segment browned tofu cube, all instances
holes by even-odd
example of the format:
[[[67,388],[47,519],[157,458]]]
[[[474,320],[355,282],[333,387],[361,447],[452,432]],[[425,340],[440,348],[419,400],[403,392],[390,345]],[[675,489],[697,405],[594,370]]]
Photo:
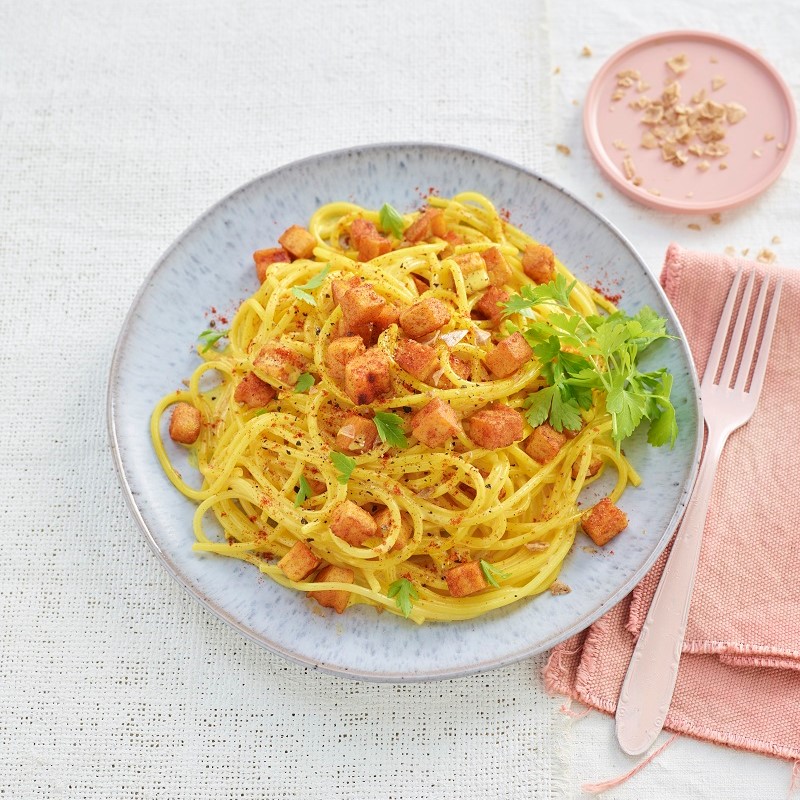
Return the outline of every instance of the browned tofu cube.
[[[280,560],[277,565],[284,573],[286,577],[293,581],[300,581],[305,578],[319,566],[320,560],[308,547],[304,542],[298,541],[293,546]]]
[[[278,342],[270,342],[262,349],[253,361],[253,366],[255,370],[286,385],[293,386],[306,365],[305,359],[299,354]]]
[[[309,258],[313,255],[313,251],[317,244],[316,238],[306,229],[297,225],[292,225],[279,237],[278,241],[286,251],[296,258]]]
[[[506,291],[493,285],[482,295],[479,301],[475,304],[474,309],[479,315],[495,324],[499,323],[503,316],[504,310],[502,304],[508,302],[510,295]]]
[[[334,338],[340,338],[356,336],[360,338],[365,347],[371,347],[375,342],[375,326],[372,322],[356,326],[354,325],[349,325],[345,319],[341,319],[333,334]]]
[[[266,406],[277,394],[276,390],[271,386],[262,380],[253,372],[249,372],[238,384],[234,393],[234,400],[251,408],[258,408]]]
[[[340,305],[342,309],[342,315],[347,325],[354,328],[374,322],[386,304],[386,300],[376,293],[371,284],[363,283],[348,290],[341,299]]]
[[[443,237],[447,230],[445,221],[443,211],[439,209],[427,207],[420,215],[404,232],[404,236],[405,240],[411,243],[415,243],[426,240],[434,236]]]
[[[471,364],[465,360],[457,356],[450,354],[449,361],[452,369],[459,377],[465,380],[470,380],[471,376]]]
[[[454,597],[462,597],[470,595],[487,588],[489,584],[484,575],[479,562],[471,561],[454,567],[446,572],[444,577],[447,583],[450,595]]]
[[[486,288],[491,284],[485,262],[481,254],[476,252],[471,252],[453,256],[453,260],[459,265],[465,284],[467,295]]]
[[[451,319],[451,312],[447,305],[436,298],[428,297],[418,301],[402,311],[399,318],[399,325],[409,337],[418,339],[431,333],[446,324]]]
[[[440,258],[444,258],[452,256],[455,251],[455,247],[464,243],[464,238],[456,233],[448,230],[440,238],[444,239],[448,244],[439,254]]]
[[[566,436],[553,428],[545,422],[534,429],[525,445],[525,452],[534,460],[543,465],[548,463],[555,458],[566,441]]]
[[[344,381],[345,375],[345,368],[348,362],[353,358],[364,353],[366,349],[362,338],[358,336],[349,336],[331,340],[325,355],[325,362],[334,380],[340,383]]]
[[[494,377],[505,378],[511,375],[532,358],[533,351],[521,333],[517,331],[494,347],[485,357],[484,362]]]
[[[407,514],[401,512],[400,517],[400,530],[394,545],[391,549],[392,552],[401,550],[413,537],[413,529],[412,524]],[[384,508],[374,516],[377,527],[377,531],[379,536],[385,539],[393,532],[391,514],[388,508]]]
[[[541,284],[547,283],[554,279],[556,274],[555,269],[555,259],[554,254],[551,248],[545,245],[537,244],[532,244],[526,246],[521,259],[523,270],[528,277],[536,283]]]
[[[378,438],[378,433],[376,425],[372,420],[356,414],[351,414],[345,420],[342,426],[337,433],[335,444],[337,450],[347,453],[363,453],[373,448]]]
[[[169,435],[174,441],[186,444],[193,444],[197,439],[200,433],[202,423],[201,412],[189,403],[182,402],[176,404],[173,409],[169,425]]]
[[[309,596],[316,600],[321,606],[332,608],[339,614],[343,613],[349,602],[351,592],[342,590],[320,590],[308,592]],[[315,583],[322,583],[327,582],[352,584],[354,580],[354,573],[352,569],[333,565],[328,565],[315,576]]]
[[[353,246],[358,252],[358,260],[364,262],[390,252],[392,247],[389,239],[379,233],[374,224],[362,218],[357,218],[350,225],[350,239]]]
[[[417,342],[411,339],[406,339],[398,341],[394,357],[396,363],[404,370],[419,380],[428,381],[430,377],[439,367],[439,361],[436,351],[431,347]]]
[[[497,402],[480,410],[469,417],[467,421],[467,432],[469,436],[478,446],[488,449],[497,449],[509,446],[515,442],[521,440],[524,435],[523,417],[518,411],[504,404]]]
[[[435,448],[442,446],[448,439],[458,434],[462,430],[456,411],[446,402],[439,398],[434,398],[412,416],[411,423],[411,432],[417,439],[428,447]]]
[[[333,511],[330,521],[330,527],[333,534],[354,546],[361,546],[369,539],[377,535],[377,525],[370,514],[352,501],[346,500]]]
[[[387,329],[390,325],[398,323],[400,310],[394,304],[387,302],[383,307],[376,317],[373,323],[374,332],[377,334]]]
[[[361,283],[360,279],[356,276],[352,276],[347,278],[340,278],[334,279],[331,283],[332,296],[335,304],[340,306],[344,296],[348,291]]]
[[[594,455],[591,459],[587,470],[586,477],[593,477],[598,473],[603,464],[602,460]],[[573,463],[571,470],[571,475],[574,480],[578,477],[579,469],[579,462],[577,461]]]
[[[411,275],[414,284],[419,295],[421,295],[428,291],[430,287],[428,283],[422,278],[414,274]]]
[[[391,368],[389,359],[379,348],[374,347],[348,361],[345,368],[345,392],[354,404],[361,405],[371,403],[377,398],[388,393],[392,390]]]
[[[512,270],[505,258],[497,247],[492,247],[482,252],[491,284],[496,287],[501,287],[510,283],[513,275]]]
[[[267,272],[269,266],[274,263],[287,263],[291,262],[291,257],[289,253],[282,248],[269,248],[255,251],[253,255],[257,276],[260,283],[264,282]]]
[[[627,515],[612,502],[607,496],[581,516],[581,524],[583,529],[598,546],[604,545],[627,527],[628,523]]]

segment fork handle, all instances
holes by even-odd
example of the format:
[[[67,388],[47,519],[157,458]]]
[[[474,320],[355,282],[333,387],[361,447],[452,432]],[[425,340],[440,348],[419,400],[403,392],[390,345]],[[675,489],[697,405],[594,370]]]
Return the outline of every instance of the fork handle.
[[[675,686],[705,522],[719,459],[727,434],[709,431],[705,457],[702,462],[691,498],[641,631],[622,686],[616,712],[616,735],[621,748],[628,754],[637,755],[646,751],[653,743],[663,727]]]

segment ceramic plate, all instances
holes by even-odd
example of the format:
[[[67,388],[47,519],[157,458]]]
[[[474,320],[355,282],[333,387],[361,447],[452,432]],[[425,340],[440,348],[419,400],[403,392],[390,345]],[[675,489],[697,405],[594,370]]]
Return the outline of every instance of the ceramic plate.
[[[130,507],[147,540],[171,575],[210,611],[259,644],[292,660],[343,676],[393,682],[448,678],[500,667],[535,654],[582,630],[630,591],[663,549],[681,516],[696,471],[700,444],[698,389],[688,349],[666,297],[630,245],[611,225],[569,194],[539,176],[489,155],[443,146],[398,143],[333,152],[294,163],[252,181],[219,202],[182,234],[155,266],[134,301],[121,332],[111,368],[108,404],[110,433],[115,460]],[[560,577],[572,587],[572,593],[555,597],[548,593],[472,621],[422,625],[360,605],[339,616],[274,583],[243,562],[193,552],[192,516],[195,506],[172,487],[158,464],[148,434],[148,418],[156,401],[192,372],[198,360],[193,350],[198,333],[208,326],[209,315],[231,313],[257,286],[251,256],[254,250],[272,245],[289,224],[305,224],[319,204],[344,199],[375,208],[388,201],[402,210],[418,207],[431,186],[444,196],[471,189],[487,194],[519,226],[546,243],[588,283],[622,295],[621,304],[632,313],[646,303],[666,317],[677,340],[660,345],[654,356],[672,371],[680,435],[674,450],[650,448],[640,436],[626,445],[626,452],[644,479],[642,487],[628,490],[623,501],[631,522],[625,534],[601,552],[591,552],[590,541],[580,534]],[[177,467],[187,475],[192,473],[182,450]],[[585,501],[592,502],[603,493],[599,486]]]
[[[608,178],[625,194],[650,207],[672,212],[699,213],[720,212],[746,203],[769,187],[788,164],[796,132],[796,116],[791,93],[780,75],[761,55],[739,43],[719,35],[695,31],[673,31],[645,37],[620,50],[603,65],[591,85],[584,108],[584,130],[592,155]],[[641,146],[643,135],[655,127],[642,122],[644,110],[630,106],[642,98],[659,99],[666,84],[676,81],[681,89],[679,103],[690,109],[701,109],[708,100],[723,105],[736,103],[746,111],[742,120],[721,125],[724,138],[715,143],[682,132],[677,147],[687,159],[681,167],[665,159],[661,148],[647,149]],[[676,131],[676,127],[662,124],[665,137]],[[631,85],[625,85],[627,72],[638,72],[638,78],[631,74]],[[708,155],[706,149],[711,144],[713,153],[728,152],[721,155]],[[691,148],[703,148],[703,152],[692,152]]]

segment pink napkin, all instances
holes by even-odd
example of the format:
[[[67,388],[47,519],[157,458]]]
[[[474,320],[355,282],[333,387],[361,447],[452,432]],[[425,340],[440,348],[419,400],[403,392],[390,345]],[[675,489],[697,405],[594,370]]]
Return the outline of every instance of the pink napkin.
[[[684,327],[698,371],[702,375],[731,279],[741,264],[764,275],[784,275],[783,293],[763,393],[752,421],[730,437],[720,463],[704,538],[676,688],[665,727],[674,732],[792,760],[800,760],[800,350],[798,330],[800,323],[800,270],[787,270],[707,253],[697,253],[672,245],[668,250],[660,281]],[[547,688],[569,696],[612,715],[634,645],[667,558],[666,552],[629,596],[587,630],[554,648],[544,671]]]

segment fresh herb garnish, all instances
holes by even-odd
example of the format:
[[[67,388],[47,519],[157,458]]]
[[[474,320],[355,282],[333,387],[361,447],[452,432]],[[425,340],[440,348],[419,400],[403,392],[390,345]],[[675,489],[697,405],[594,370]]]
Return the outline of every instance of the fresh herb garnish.
[[[500,588],[495,576],[501,579],[507,579],[511,575],[496,569],[492,564],[484,560],[480,560],[480,567],[487,581],[494,587]]]
[[[406,618],[410,615],[413,605],[412,600],[418,599],[419,595],[417,590],[412,582],[405,578],[400,578],[389,585],[387,593],[389,598],[394,598],[397,605],[400,610]]]
[[[300,507],[309,497],[313,496],[313,491],[302,473],[299,479],[299,488],[295,496],[294,505],[295,508]]]
[[[346,484],[356,466],[355,460],[347,456],[336,451],[331,451],[330,457],[335,467],[339,472],[337,479],[340,484]]]
[[[633,317],[619,310],[607,316],[593,315],[585,318],[573,312],[568,297],[575,283],[568,285],[561,274],[554,281],[538,286],[526,286],[505,304],[507,314],[519,313],[532,319],[520,329],[542,365],[541,375],[547,385],[526,398],[527,420],[534,427],[548,420],[555,430],[579,430],[582,424],[581,411],[591,408],[593,390],[605,392],[605,405],[612,419],[612,438],[617,445],[630,436],[644,419],[651,421],[647,439],[653,446],[674,445],[677,434],[674,408],[670,400],[672,377],[665,368],[643,373],[637,366],[637,359],[644,350],[658,340],[672,338],[666,333],[665,320],[649,307],[644,307]],[[554,304],[565,310],[547,314],[542,322],[533,318],[533,308],[541,303]]]
[[[296,382],[294,389],[294,393],[300,393],[305,392],[313,386],[315,382],[313,376],[309,373],[301,373]]]
[[[399,415],[389,412],[376,412],[373,419],[380,437],[383,442],[393,447],[404,448],[408,447],[408,442],[403,430],[403,420]]]
[[[322,270],[305,284],[292,287],[291,291],[294,296],[315,307],[317,302],[309,292],[320,287],[331,268],[331,264],[327,264]]]
[[[395,238],[402,239],[403,231],[405,226],[403,217],[394,207],[386,202],[381,208],[379,212],[379,223],[383,231],[392,233]]]
[[[205,329],[198,337],[199,341],[203,342],[204,346],[202,347],[201,352],[204,353],[213,347],[219,340],[228,336],[230,331],[226,329],[227,330]]]

